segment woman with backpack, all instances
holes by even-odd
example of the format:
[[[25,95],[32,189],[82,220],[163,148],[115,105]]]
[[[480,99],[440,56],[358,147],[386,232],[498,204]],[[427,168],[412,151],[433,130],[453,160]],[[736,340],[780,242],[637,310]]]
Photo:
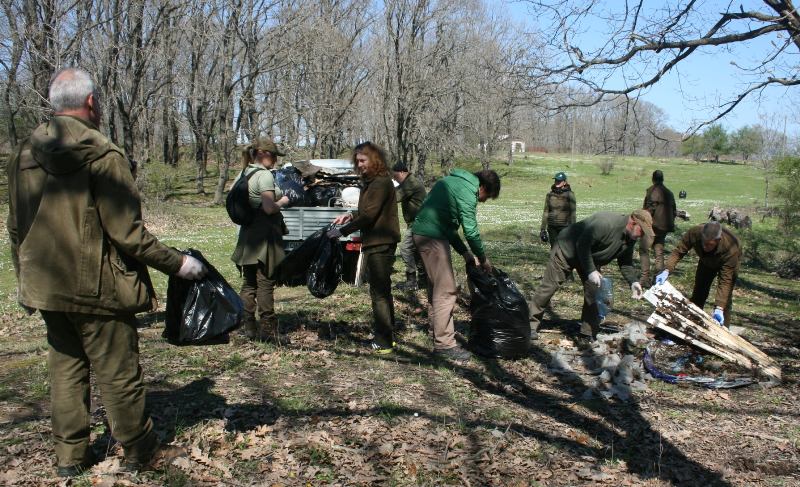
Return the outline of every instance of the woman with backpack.
[[[246,179],[247,192],[251,213],[242,223],[235,249],[231,258],[242,273],[243,281],[240,296],[244,305],[244,327],[246,337],[251,340],[265,341],[287,346],[289,339],[280,333],[278,320],[274,310],[274,293],[275,281],[269,278],[273,270],[284,257],[283,240],[283,218],[280,209],[289,205],[289,199],[275,183],[271,170],[277,163],[277,158],[284,155],[270,138],[257,138],[243,150],[243,169],[234,184],[234,188],[241,177]],[[258,309],[258,322],[255,314]]]
[[[328,237],[335,238],[360,230],[362,234],[362,250],[367,268],[373,314],[373,330],[374,338],[371,346],[374,353],[387,354],[393,352],[394,342],[394,311],[390,275],[394,263],[397,244],[400,240],[400,231],[395,190],[391,179],[383,150],[378,146],[370,142],[364,142],[355,147],[353,155],[353,165],[361,176],[362,186],[356,215],[349,213],[336,218],[333,223],[344,226],[328,231]]]

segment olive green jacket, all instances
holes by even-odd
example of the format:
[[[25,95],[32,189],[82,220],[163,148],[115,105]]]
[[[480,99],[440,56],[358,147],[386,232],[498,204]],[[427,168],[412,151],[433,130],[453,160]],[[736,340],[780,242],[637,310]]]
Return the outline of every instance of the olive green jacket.
[[[146,265],[168,274],[175,274],[180,268],[183,257],[181,253],[162,244],[146,229],[142,219],[140,199],[128,163],[121,150],[113,144],[89,122],[71,116],[54,116],[51,120],[37,127],[29,139],[23,143],[8,165],[9,197],[9,214],[7,225],[10,237],[12,255],[18,280],[18,299],[22,305],[41,310],[109,315],[150,310],[156,302]]]
[[[698,267],[702,266],[719,272],[715,301],[715,306],[726,308],[732,296],[741,260],[742,250],[737,237],[727,228],[722,229],[721,239],[714,251],[707,253],[703,251],[702,234],[703,223],[686,231],[669,257],[666,264],[666,268],[670,273],[674,272],[678,263],[690,250],[694,250],[699,259]]]
[[[598,212],[583,220],[569,226],[558,235],[558,243],[568,263],[577,269],[582,279],[586,279],[590,273],[616,259],[621,272],[630,285],[638,280],[638,276],[633,264],[633,252],[636,241],[629,238],[625,231],[629,215],[606,212]]]
[[[677,211],[676,205],[673,193],[662,184],[654,184],[646,190],[646,195],[643,204],[643,209],[645,209],[653,216],[653,222],[652,226],[654,231],[657,235],[663,235],[675,231],[675,219]]]
[[[400,241],[400,231],[395,190],[391,178],[387,176],[376,176],[362,181],[363,185],[358,204],[358,210],[353,219],[341,228],[342,235],[348,235],[358,230],[362,231],[362,245],[364,249],[380,245],[395,244]]]
[[[541,230],[547,230],[547,226],[560,227],[564,227],[576,222],[576,199],[568,183],[564,188],[557,188],[553,185],[550,192],[546,195],[544,208],[542,217]]]
[[[408,226],[413,222],[419,210],[426,195],[426,191],[424,185],[415,177],[409,174],[403,182],[399,184],[396,189],[397,193],[397,198],[400,203],[404,220]]]

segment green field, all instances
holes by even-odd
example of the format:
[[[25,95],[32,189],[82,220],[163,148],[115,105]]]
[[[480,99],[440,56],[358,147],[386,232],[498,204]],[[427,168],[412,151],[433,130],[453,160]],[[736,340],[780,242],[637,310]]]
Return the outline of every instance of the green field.
[[[150,404],[160,436],[191,451],[190,459],[170,470],[134,476],[114,473],[122,451],[110,439],[99,397],[93,403],[93,447],[105,460],[73,485],[208,485],[797,485],[800,430],[797,425],[800,320],[800,281],[779,278],[773,271],[783,258],[797,252],[797,243],[770,218],[763,218],[765,176],[752,166],[640,158],[615,158],[612,173],[602,176],[599,165],[606,157],[530,154],[509,166],[496,161],[492,166],[503,176],[501,198],[479,205],[478,218],[491,262],[510,274],[527,294],[540,280],[549,248],[537,241],[544,198],[555,172],[565,170],[578,200],[578,220],[598,211],[628,212],[641,206],[653,169],[662,169],[668,188],[689,193],[677,206],[691,215],[666,242],[669,251],[682,231],[705,220],[712,206],[741,209],[753,218],[753,230],[739,232],[747,256],[734,297],[734,325],[744,327],[743,336],[779,361],[785,378],[782,387],[714,391],[653,381],[628,401],[583,395],[595,377],[583,368],[559,375],[547,368],[555,351],[574,350],[572,329],[581,312],[580,283],[569,283],[553,298],[549,332],[539,341],[528,358],[516,361],[475,359],[463,367],[430,358],[424,311],[406,296],[395,294],[397,321],[403,325],[398,351],[388,359],[367,353],[371,309],[367,289],[342,284],[334,295],[319,301],[303,287],[278,289],[276,308],[294,343],[283,349],[235,338],[229,345],[177,348],[162,341],[163,314],[141,315],[140,345]],[[55,485],[50,432],[45,327],[38,316],[27,316],[15,304],[15,281],[7,245],[0,249],[0,472],[0,481],[14,485]],[[178,170],[174,194],[163,201],[146,196],[145,216],[149,229],[169,246],[199,249],[237,289],[241,281],[230,259],[236,232],[222,208],[209,205],[210,196],[192,195],[191,168]],[[647,319],[650,305],[633,299],[616,266],[603,269],[615,282],[615,308],[607,323],[612,327]],[[683,260],[670,282],[686,293],[690,293],[695,257]],[[457,330],[466,338],[470,317],[463,306],[457,313]],[[151,272],[161,298],[166,296],[166,276]],[[464,162],[460,166],[475,171],[479,164]],[[398,258],[395,281],[404,275]]]

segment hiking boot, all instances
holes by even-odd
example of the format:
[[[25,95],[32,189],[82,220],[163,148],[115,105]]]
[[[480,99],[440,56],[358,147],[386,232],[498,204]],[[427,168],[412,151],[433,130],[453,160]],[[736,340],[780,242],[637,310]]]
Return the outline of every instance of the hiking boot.
[[[434,356],[441,358],[458,362],[465,362],[469,361],[472,356],[470,352],[457,345],[455,347],[447,349],[434,350]]]
[[[276,317],[270,318],[262,319],[261,323],[259,340],[266,343],[271,343],[280,346],[287,346],[291,344],[291,340],[287,335],[280,333],[280,325]]]
[[[408,292],[412,292],[417,290],[417,285],[415,281],[407,281],[403,282],[400,282],[395,285],[395,288],[399,290]]]
[[[66,478],[70,478],[79,476],[85,473],[90,470],[95,461],[93,456],[89,455],[87,459],[82,462],[78,464],[67,466],[60,466],[56,468],[56,473],[58,477]]]
[[[257,340],[259,335],[259,328],[254,316],[250,315],[248,316],[246,315],[243,319],[244,324],[243,329],[245,337],[250,340]]]
[[[394,346],[397,344],[393,342],[391,346],[387,346],[381,345],[373,341],[370,346],[372,353],[380,355],[386,355],[392,353],[394,350]]]
[[[154,451],[151,457],[147,461],[137,462],[125,460],[120,467],[120,471],[130,473],[134,473],[148,471],[161,470],[170,465],[178,458],[188,456],[187,450],[181,447],[170,445],[160,445]]]

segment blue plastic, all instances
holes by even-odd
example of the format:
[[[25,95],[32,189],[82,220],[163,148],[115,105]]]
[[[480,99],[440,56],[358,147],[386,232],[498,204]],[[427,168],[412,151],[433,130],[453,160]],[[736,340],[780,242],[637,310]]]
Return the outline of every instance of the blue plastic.
[[[613,284],[611,279],[607,277],[602,277],[600,286],[595,293],[595,300],[597,304],[599,317],[601,321],[604,320],[613,307]]]

